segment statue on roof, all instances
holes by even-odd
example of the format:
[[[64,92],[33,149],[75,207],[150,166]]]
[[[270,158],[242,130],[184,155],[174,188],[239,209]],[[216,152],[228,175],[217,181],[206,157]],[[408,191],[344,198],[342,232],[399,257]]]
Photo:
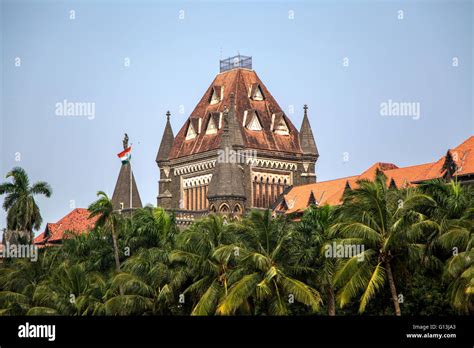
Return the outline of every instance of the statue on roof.
[[[123,146],[124,150],[128,148],[128,144],[129,138],[126,132],[124,135],[123,144]]]

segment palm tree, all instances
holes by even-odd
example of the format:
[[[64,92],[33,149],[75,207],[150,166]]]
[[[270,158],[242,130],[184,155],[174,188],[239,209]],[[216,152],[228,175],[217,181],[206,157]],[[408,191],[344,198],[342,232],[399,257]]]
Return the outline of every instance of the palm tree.
[[[102,227],[109,231],[110,231],[112,237],[114,252],[116,273],[120,272],[120,265],[119,252],[117,238],[117,234],[122,221],[121,215],[114,210],[112,202],[104,191],[99,191],[96,196],[100,197],[96,201],[89,205],[88,209],[90,212],[90,218],[98,216],[96,223],[96,228]]]
[[[312,205],[306,209],[297,227],[298,234],[296,235],[297,241],[292,244],[292,249],[291,254],[295,264],[303,266],[302,270],[309,284],[319,289],[324,296],[327,307],[328,315],[334,316],[336,311],[333,278],[336,266],[336,259],[326,257],[323,249],[337,239],[331,227],[335,221],[335,208],[331,206],[327,205],[319,207]]]
[[[464,186],[454,180],[447,183],[441,180],[436,180],[419,185],[422,191],[432,196],[437,204],[427,208],[430,218],[438,224],[428,240],[432,252],[438,244],[445,252],[450,252],[450,256],[445,265],[444,275],[450,284],[448,290],[448,294],[452,307],[462,313],[469,313],[474,311],[474,198],[474,190],[469,186]]]
[[[319,292],[303,282],[293,277],[295,266],[291,264],[288,251],[295,238],[294,235],[295,231],[284,217],[272,218],[270,210],[263,211],[252,211],[249,217],[242,220],[239,224],[241,230],[236,230],[243,242],[243,247],[239,252],[237,257],[238,267],[231,285],[226,296],[221,299],[216,312],[222,315],[232,315],[239,309],[245,313],[257,313],[261,311],[273,315],[290,315],[290,306],[295,301],[309,307],[312,312],[318,311],[321,301]]]
[[[435,203],[430,197],[412,189],[401,191],[394,189],[389,189],[386,176],[382,172],[378,172],[374,181],[364,180],[358,181],[358,188],[346,191],[341,211],[340,222],[334,225],[334,229],[338,232],[343,239],[341,243],[346,245],[363,247],[363,251],[343,261],[334,278],[334,284],[341,287],[338,296],[338,300],[341,308],[348,304],[352,298],[363,292],[360,300],[359,313],[364,312],[367,305],[374,296],[388,283],[389,288],[396,316],[401,314],[394,270],[404,266],[416,265],[424,251],[424,245],[420,243],[425,235],[436,225],[418,210],[422,207]]]
[[[125,236],[126,244],[135,250],[141,247],[146,248],[158,247],[170,250],[174,249],[175,236],[178,231],[174,219],[163,208],[158,207],[147,206],[141,209],[137,209],[134,213],[132,222],[133,226],[129,229],[129,233]]]
[[[43,195],[49,198],[52,194],[52,190],[49,184],[43,181],[37,182],[31,186],[30,185],[28,176],[24,169],[16,167],[6,174],[6,178],[12,178],[14,182],[5,182],[0,185],[0,195],[6,194],[3,207],[7,213],[7,229],[13,231],[27,231],[31,242],[33,229],[37,230],[41,227],[42,219],[39,208],[34,199],[34,195]]]
[[[107,285],[102,275],[96,272],[90,272],[86,271],[83,265],[73,263],[66,261],[56,267],[53,271],[46,279],[36,286],[32,298],[32,300],[35,305],[27,314],[33,314],[37,315],[46,314],[49,308],[54,310],[51,314],[58,313],[62,315],[105,315],[105,307],[103,301],[103,297],[107,290]]]
[[[420,190],[431,197],[436,203],[425,207],[425,213],[437,224],[437,228],[434,228],[428,239],[428,243],[431,249],[438,245],[441,237],[451,229],[453,224],[457,225],[461,219],[467,220],[465,216],[471,214],[468,212],[474,208],[474,189],[469,186],[464,186],[454,180],[447,183],[442,180],[432,180],[419,185]]]
[[[168,252],[156,247],[150,248],[142,248],[138,253],[133,255],[123,263],[123,268],[124,272],[117,274],[112,278],[111,283],[110,293],[105,304],[106,315],[122,315],[171,314],[178,311],[175,304],[175,297],[170,284],[174,275],[169,266],[169,256]]]
[[[183,292],[184,296],[191,295],[193,299],[191,315],[211,315],[215,314],[218,302],[228,291],[229,279],[232,275],[234,263],[232,262],[231,254],[240,247],[236,244],[236,237],[232,230],[232,224],[226,224],[224,219],[217,215],[212,215],[195,223],[178,237],[178,248],[171,253],[171,261],[178,266],[176,270],[185,273],[188,285]]]
[[[36,263],[26,259],[5,260],[1,263],[0,274],[0,315],[25,315],[43,313],[44,315],[57,313],[54,308],[49,308],[44,310],[40,310],[40,306],[33,301],[33,295],[40,284],[45,281],[54,269],[57,252],[54,250],[45,250],[39,257]]]

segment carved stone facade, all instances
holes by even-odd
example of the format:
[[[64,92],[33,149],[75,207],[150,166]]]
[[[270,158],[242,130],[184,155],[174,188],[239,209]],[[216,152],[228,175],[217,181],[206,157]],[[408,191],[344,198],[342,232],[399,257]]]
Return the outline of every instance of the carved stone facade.
[[[156,160],[160,171],[158,205],[170,210],[174,210],[187,221],[210,212],[218,212],[231,216],[237,216],[252,208],[271,208],[279,196],[292,186],[316,182],[315,163],[319,156],[307,115],[307,107],[305,106],[301,129],[298,131],[253,70],[239,67],[218,74],[175,138],[168,117]]]

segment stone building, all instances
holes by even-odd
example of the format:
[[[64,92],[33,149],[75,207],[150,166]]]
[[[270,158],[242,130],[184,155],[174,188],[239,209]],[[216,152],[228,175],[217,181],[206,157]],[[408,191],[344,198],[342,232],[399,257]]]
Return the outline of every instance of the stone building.
[[[316,182],[315,165],[319,155],[308,118],[306,105],[301,127],[299,132],[252,68],[251,57],[239,56],[221,61],[221,71],[214,79],[178,133],[174,136],[168,111],[166,124],[156,159],[160,172],[158,206],[177,211],[183,221],[213,211],[233,216],[242,214],[248,208],[270,208],[281,194],[291,186]]]

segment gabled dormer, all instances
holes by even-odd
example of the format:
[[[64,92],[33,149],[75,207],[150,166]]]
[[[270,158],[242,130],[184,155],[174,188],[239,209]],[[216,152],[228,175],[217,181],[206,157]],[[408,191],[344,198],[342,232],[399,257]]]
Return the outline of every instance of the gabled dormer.
[[[272,115],[271,132],[272,130],[275,134],[282,135],[289,135],[289,128],[287,123],[286,118],[283,112],[280,112]]]
[[[220,86],[214,85],[211,89],[211,93],[209,99],[209,103],[212,105],[214,105],[222,101],[223,98],[224,86]]]
[[[257,83],[253,83],[249,88],[249,92],[248,97],[253,100],[256,101],[262,101],[265,99],[261,86]]]
[[[188,124],[188,128],[186,134],[186,140],[190,140],[195,138],[201,131],[201,127],[202,119],[200,118],[192,118],[192,116],[189,120]]]
[[[246,110],[244,113],[243,126],[248,129],[254,131],[261,131],[262,127],[258,114],[256,110],[250,109],[252,110]]]
[[[210,134],[216,134],[219,128],[220,114],[219,112],[213,112],[208,114],[208,120],[205,134],[207,135]]]

